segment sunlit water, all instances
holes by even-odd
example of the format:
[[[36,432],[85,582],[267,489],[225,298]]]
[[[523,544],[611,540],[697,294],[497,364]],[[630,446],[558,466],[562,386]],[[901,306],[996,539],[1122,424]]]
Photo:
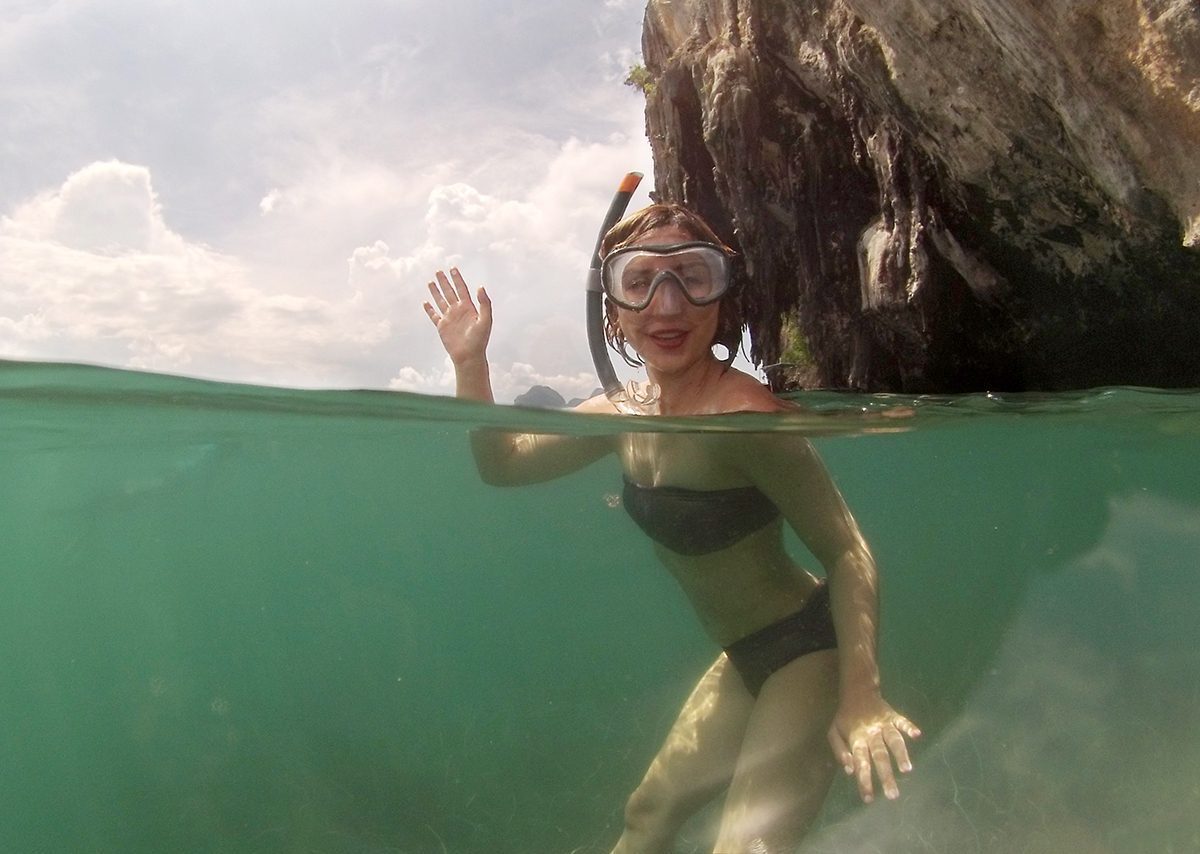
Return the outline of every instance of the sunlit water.
[[[0,364],[0,852],[604,852],[617,838],[622,807],[690,688],[717,652],[618,501],[620,475],[613,459],[549,485],[502,490],[479,483],[467,447],[467,430],[482,424],[569,432],[615,430],[626,423],[396,394],[258,389],[70,366]],[[886,696],[925,728],[899,802],[862,806],[839,779],[806,852],[1156,852],[1200,850],[1200,396],[1116,390],[1071,396],[925,399],[801,395],[802,418],[635,423],[677,430],[807,429],[871,542],[882,571],[882,665]],[[711,821],[692,822],[680,845],[702,851]],[[907,405],[912,417],[882,416]]]

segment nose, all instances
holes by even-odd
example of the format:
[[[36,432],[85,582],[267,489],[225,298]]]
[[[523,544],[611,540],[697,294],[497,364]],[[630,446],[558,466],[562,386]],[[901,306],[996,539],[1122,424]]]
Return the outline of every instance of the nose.
[[[674,275],[664,275],[658,282],[647,308],[651,309],[660,314],[672,314],[682,312],[686,299],[682,290],[682,285]]]

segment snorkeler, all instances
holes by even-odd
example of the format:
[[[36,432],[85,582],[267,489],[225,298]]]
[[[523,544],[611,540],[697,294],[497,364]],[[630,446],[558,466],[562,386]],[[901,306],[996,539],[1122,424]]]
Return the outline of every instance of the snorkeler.
[[[722,434],[636,433],[579,437],[475,431],[471,444],[482,479],[496,485],[528,484],[559,477],[615,452],[624,471],[623,505],[654,542],[656,555],[683,588],[708,634],[724,649],[692,693],[625,809],[625,826],[614,852],[668,852],[685,820],[726,789],[715,852],[781,852],[793,850],[824,801],[837,765],[854,777],[864,802],[873,800],[873,767],[886,798],[899,796],[892,761],[903,772],[911,769],[905,737],[918,737],[919,729],[882,699],[877,658],[877,575],[873,556],[841,496],[809,441],[792,433]],[[580,412],[685,416],[743,412],[782,412],[793,408],[752,377],[730,366],[744,326],[739,301],[731,289],[732,253],[698,216],[678,206],[652,205],[616,224],[601,242],[605,337],[627,360],[644,365],[649,381],[646,393],[599,395],[577,406]],[[453,269],[429,284],[432,300],[423,305],[455,367],[458,397],[493,401],[486,352],[492,324],[491,300],[480,287],[477,307],[461,274]],[[783,550],[783,523],[789,524],[825,569],[826,582],[805,571]],[[724,343],[729,357],[718,360],[712,347]]]

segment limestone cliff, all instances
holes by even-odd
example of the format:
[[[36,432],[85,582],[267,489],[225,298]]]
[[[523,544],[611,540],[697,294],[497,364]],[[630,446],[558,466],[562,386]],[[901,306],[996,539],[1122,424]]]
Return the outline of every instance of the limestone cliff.
[[[815,362],[815,381],[825,386],[918,392],[987,389],[1056,389],[1114,384],[1200,387],[1200,6],[1194,0],[649,0],[643,39],[648,128],[654,152],[657,196],[694,205],[744,256],[754,356],[765,364],[779,361],[789,344],[804,343]]]

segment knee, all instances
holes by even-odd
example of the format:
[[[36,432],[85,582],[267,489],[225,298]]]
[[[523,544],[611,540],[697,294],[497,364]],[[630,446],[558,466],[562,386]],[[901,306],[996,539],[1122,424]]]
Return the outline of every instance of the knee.
[[[643,783],[630,796],[625,804],[624,819],[626,828],[631,831],[657,836],[671,832],[676,825],[681,825],[686,818],[682,804],[678,798],[674,798],[660,786],[650,785]]]
[[[659,793],[654,792],[645,786],[639,786],[630,796],[626,803],[624,813],[624,821],[627,828],[632,829],[641,829],[657,823],[656,819],[664,812],[664,800]]]

